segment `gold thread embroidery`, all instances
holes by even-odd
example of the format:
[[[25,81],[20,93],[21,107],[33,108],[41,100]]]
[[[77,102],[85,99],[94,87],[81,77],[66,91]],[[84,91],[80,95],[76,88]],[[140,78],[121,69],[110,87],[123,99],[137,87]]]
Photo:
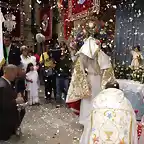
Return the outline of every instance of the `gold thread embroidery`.
[[[77,20],[83,18],[87,16],[92,12],[95,11],[93,12],[99,13],[100,9],[100,0],[93,0],[94,5],[90,8],[88,9],[90,10],[85,10],[76,14],[73,14],[72,10],[73,6],[72,4],[72,0],[69,0],[68,2],[69,10],[68,14],[69,12],[68,16],[71,21]]]

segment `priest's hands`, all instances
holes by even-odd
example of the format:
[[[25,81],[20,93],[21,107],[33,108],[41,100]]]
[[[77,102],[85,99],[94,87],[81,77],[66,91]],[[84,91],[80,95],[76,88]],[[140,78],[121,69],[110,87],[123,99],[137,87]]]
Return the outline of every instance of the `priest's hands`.
[[[23,104],[24,102],[24,100],[21,94],[22,93],[18,93],[16,100],[16,103],[19,104]]]

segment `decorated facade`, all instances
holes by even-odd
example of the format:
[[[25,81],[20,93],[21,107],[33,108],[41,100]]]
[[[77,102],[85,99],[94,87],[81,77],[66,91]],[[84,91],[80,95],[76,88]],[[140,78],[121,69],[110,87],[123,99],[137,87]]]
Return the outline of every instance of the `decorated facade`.
[[[60,9],[62,19],[63,27],[64,38],[67,40],[70,38],[72,29],[75,28],[79,27],[79,26],[84,24],[87,20],[92,18],[96,20],[97,22],[97,19],[101,21],[103,23],[108,22],[109,24],[109,20],[113,20],[111,22],[111,28],[114,34],[115,23],[114,25],[114,22],[115,8],[113,7],[117,2],[110,0],[106,1],[100,0],[64,0],[60,0],[59,2],[58,0],[59,11]],[[109,15],[106,14],[110,13],[109,14]]]

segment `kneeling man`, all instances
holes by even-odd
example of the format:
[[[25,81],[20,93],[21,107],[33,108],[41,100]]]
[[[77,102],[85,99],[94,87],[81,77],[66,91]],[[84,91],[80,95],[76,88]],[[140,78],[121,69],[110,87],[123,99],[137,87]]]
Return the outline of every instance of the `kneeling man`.
[[[106,84],[106,89],[101,92],[100,93],[93,101],[93,110],[91,114],[87,123],[85,123],[84,130],[83,134],[80,141],[80,144],[136,144],[138,143],[137,134],[137,126],[135,114],[131,104],[128,99],[124,96],[124,93],[120,90],[119,89],[119,85],[117,82],[111,83],[110,82]]]
[[[20,125],[23,117],[24,117],[25,112],[20,113],[21,117],[20,115],[21,118],[19,118],[19,113],[17,109],[17,104],[21,104],[25,102],[24,101],[20,94],[17,95],[12,87],[11,82],[14,81],[17,75],[17,67],[13,65],[7,65],[4,69],[4,74],[0,79],[0,140],[4,140],[5,141],[9,139],[15,133],[17,129]]]

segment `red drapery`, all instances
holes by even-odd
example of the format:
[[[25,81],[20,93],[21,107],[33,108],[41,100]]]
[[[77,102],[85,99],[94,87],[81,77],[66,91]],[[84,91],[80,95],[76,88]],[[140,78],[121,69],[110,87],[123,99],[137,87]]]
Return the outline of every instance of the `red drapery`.
[[[64,19],[63,17],[64,23],[64,36],[67,41],[71,33],[71,31],[74,25],[73,21],[70,21],[68,17],[68,11],[70,10],[66,9],[64,11]]]
[[[45,8],[41,8],[40,16],[41,20],[42,33],[46,38],[46,40],[48,40],[52,38],[52,15],[53,17],[52,9],[49,7],[43,7]]]
[[[66,40],[68,39],[71,33],[72,28],[74,27],[74,22],[72,21],[79,19],[80,19],[87,16],[88,15],[88,11],[91,10],[92,12],[94,12],[92,11],[99,12],[100,6],[100,0],[68,0],[68,8],[67,8],[63,6],[64,10],[63,9],[64,15],[64,19],[63,17],[64,23],[64,36]],[[62,1],[61,2],[62,4]]]
[[[77,115],[79,115],[80,111],[80,106],[81,100],[78,101],[70,103],[67,104],[70,109],[72,109],[73,112]]]
[[[71,20],[75,20],[80,19],[87,16],[88,12],[88,10],[92,10],[90,11],[94,12],[92,11],[99,12],[100,4],[99,0],[69,0],[69,5],[68,3],[69,7],[68,5],[69,9],[69,17]]]

